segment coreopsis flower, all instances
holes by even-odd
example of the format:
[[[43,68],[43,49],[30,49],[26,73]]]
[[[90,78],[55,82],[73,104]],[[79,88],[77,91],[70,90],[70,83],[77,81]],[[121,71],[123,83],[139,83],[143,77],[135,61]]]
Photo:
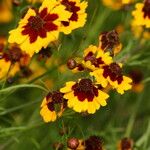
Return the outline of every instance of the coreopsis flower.
[[[134,6],[137,8],[132,12],[132,14],[134,18],[134,20],[133,20],[135,25],[140,26],[145,26],[146,28],[150,28],[150,0],[146,0],[142,3],[138,3]]]
[[[7,23],[11,21],[13,17],[12,12],[12,4],[11,0],[1,0],[0,3],[0,23]]]
[[[104,150],[103,142],[101,138],[97,136],[91,136],[86,140],[85,141],[85,150]]]
[[[109,51],[112,56],[115,55],[120,52],[121,48],[122,48],[122,44],[120,42],[118,33],[114,30],[111,31],[102,33],[101,35],[100,33],[99,42],[99,47],[106,52]]]
[[[72,30],[76,29],[80,27],[83,27],[86,21],[87,15],[85,11],[86,11],[87,6],[87,2],[85,1],[80,2],[82,1],[80,0],[59,0],[61,4],[65,6],[66,7],[66,11],[70,12],[72,14],[69,19],[70,20],[66,21],[65,20],[61,22],[61,31],[65,33],[66,34],[70,34]]]
[[[36,52],[37,54],[42,48],[46,48],[50,42],[57,40],[59,35],[59,28],[62,20],[63,21],[67,21],[71,14],[67,11],[65,10],[65,6],[61,5],[60,6],[56,0],[50,0],[52,1],[46,0],[42,3],[42,6],[37,10],[29,8],[24,18],[20,20],[18,27],[15,29],[10,31],[10,35],[8,40],[10,44],[11,43],[16,43],[20,45],[21,49],[27,53],[31,56]]]
[[[118,150],[133,150],[133,140],[132,140],[128,138],[124,138],[119,142],[118,146]]]
[[[53,93],[49,93],[44,99],[41,105],[41,109],[40,114],[45,122],[52,122],[56,120],[57,118],[61,117],[64,110],[66,106],[66,101],[63,97],[63,94],[62,93],[58,91],[54,91]]]
[[[142,91],[144,88],[144,84],[142,82],[143,78],[143,74],[141,70],[137,69],[134,69],[129,72],[129,76],[130,76],[133,82],[132,83],[132,89],[134,92],[138,92],[138,93]]]
[[[131,78],[128,77],[123,75],[122,68],[122,64],[118,64],[113,62],[113,63],[109,64],[111,65],[106,65],[101,68],[90,73],[90,74],[96,78],[97,82],[98,83],[102,85],[102,87],[105,87],[110,84],[112,87],[112,88],[116,89],[118,93],[122,94],[125,93],[123,92],[132,88],[131,83],[132,82]]]
[[[72,70],[74,72],[85,71],[83,70],[93,71],[100,68],[101,67],[106,64],[110,64],[112,61],[112,57],[111,57],[109,52],[105,52],[100,48],[93,45],[90,45],[86,50],[85,48],[83,56],[82,60],[81,58],[76,58],[74,59],[75,63],[74,69],[73,67]],[[67,65],[70,65],[70,61],[69,64]],[[69,69],[71,69],[70,67]]]
[[[76,82],[71,81],[66,83],[66,86],[60,89],[61,92],[64,93],[64,98],[68,100],[67,104],[69,108],[71,108],[77,112],[87,112],[90,114],[94,114],[100,107],[101,106],[106,106],[106,100],[109,96],[109,95],[99,89],[99,87],[95,85],[94,84],[91,79],[87,79],[81,79]]]
[[[0,44],[0,78],[6,77],[7,76],[5,75],[9,75],[7,77],[11,76],[13,76],[18,72],[19,72],[21,63],[21,59],[23,61],[25,54],[23,54],[21,50],[15,45],[10,45],[7,50],[7,51],[4,52],[4,48],[6,43],[5,42],[4,40],[3,43]]]
[[[84,50],[84,54],[83,59],[84,59],[82,63],[85,68],[92,70],[92,71],[97,69],[106,64],[108,64],[109,65],[112,61],[112,57],[110,57],[110,53],[108,52],[104,52],[102,49],[92,45],[91,45],[86,49]]]

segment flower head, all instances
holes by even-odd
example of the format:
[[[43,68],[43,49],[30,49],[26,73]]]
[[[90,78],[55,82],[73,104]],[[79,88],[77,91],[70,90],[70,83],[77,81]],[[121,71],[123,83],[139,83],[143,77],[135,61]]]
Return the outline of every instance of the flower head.
[[[108,52],[105,53],[102,49],[92,45],[91,45],[86,49],[84,51],[84,58],[83,63],[82,61],[84,67],[91,70],[94,70],[99,68],[105,64],[110,64],[112,61],[112,57],[108,56],[111,54]]]
[[[122,47],[122,43],[121,45],[118,34],[115,30],[113,30],[111,31],[102,33],[99,38],[99,47],[106,52],[109,51],[112,56],[118,53],[118,51],[119,53]]]
[[[83,27],[86,21],[87,14],[85,12],[87,6],[87,2],[84,1],[80,2],[80,0],[60,0],[60,3],[66,7],[66,11],[70,12],[72,14],[69,19],[68,21],[62,21],[61,24],[61,31],[65,33],[66,34],[72,33],[71,32],[71,31],[77,28],[82,27]]]
[[[96,78],[97,82],[103,86],[104,87],[105,87],[109,84],[114,88],[116,89],[118,93],[123,94],[125,90],[127,90],[131,89],[132,86],[131,85],[132,80],[128,77],[124,76],[122,70],[122,65],[120,64],[114,63],[109,64],[111,65],[106,65],[101,68],[102,69],[94,70],[96,71],[89,73],[92,75]]]
[[[10,35],[8,40],[10,44],[11,43],[16,43],[20,45],[21,49],[27,53],[32,56],[34,53],[34,52],[38,53],[42,48],[42,47],[46,48],[50,42],[54,41],[58,39],[59,31],[60,24],[62,20],[63,20],[67,21],[70,16],[70,13],[66,11],[65,12],[65,7],[62,5],[58,5],[58,2],[55,0],[50,1],[46,0],[45,0],[39,10],[32,9],[30,8],[27,12],[25,16],[19,23],[18,27],[15,29],[10,31]]]
[[[118,148],[118,150],[133,150],[133,141],[131,139],[127,138],[123,138],[119,143]]]
[[[64,98],[68,100],[68,104],[67,102],[69,108],[73,108],[76,112],[85,112],[87,111],[89,113],[94,114],[96,110],[97,110],[101,107],[99,106],[105,106],[107,104],[106,101],[106,100],[109,96],[105,93],[103,91],[99,90],[98,86],[94,85],[94,83],[89,79],[81,79],[77,82],[72,82],[74,81],[67,82],[65,87],[60,89],[61,92],[64,93]]]
[[[91,136],[86,140],[85,141],[85,150],[104,150],[103,146],[103,142],[101,138],[97,136]]]
[[[150,28],[150,0],[145,0],[144,3],[137,3],[135,7],[137,8],[132,12],[132,14],[134,18],[134,20],[133,20],[135,25],[140,26],[145,26],[146,28]]]
[[[63,94],[62,93],[58,91],[54,91],[53,93],[49,93],[44,99],[41,105],[41,109],[40,113],[43,118],[44,121],[47,122],[55,121],[58,118],[56,117],[61,117],[62,114],[66,106],[66,101],[63,97]]]

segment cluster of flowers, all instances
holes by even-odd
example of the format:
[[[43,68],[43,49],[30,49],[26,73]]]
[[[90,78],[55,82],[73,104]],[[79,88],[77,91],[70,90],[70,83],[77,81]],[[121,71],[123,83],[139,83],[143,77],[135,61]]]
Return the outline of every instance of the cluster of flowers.
[[[150,1],[148,0],[146,0],[142,3],[138,3],[135,5],[136,9],[132,11],[132,14],[134,18],[133,19],[131,23],[133,33],[134,33],[136,38],[150,39],[150,30],[149,32],[150,26]]]
[[[118,63],[113,60],[113,56],[117,54],[120,50],[122,46],[119,40],[117,32],[113,30],[113,31],[103,33],[100,37],[100,42],[98,47],[91,45],[86,49],[85,48],[83,58],[72,59],[68,61],[68,67],[74,71],[79,72],[84,71],[88,73],[86,78],[82,78],[77,81],[71,81],[67,82],[65,86],[59,90],[48,94],[44,99],[42,103],[40,113],[43,118],[45,122],[55,121],[57,118],[61,116],[66,107],[72,108],[75,111],[80,113],[82,112],[86,112],[90,114],[94,114],[101,106],[106,106],[108,97],[108,90],[112,89],[116,89],[117,93],[123,94],[127,90],[131,89],[132,78],[131,79],[123,74],[122,64]]]
[[[74,138],[69,138],[67,142],[67,150],[105,150],[105,148],[103,140],[101,137],[97,136],[93,135],[95,136],[90,136],[90,137],[84,140],[85,139],[79,139],[72,137]],[[124,138],[120,140],[117,145],[117,150],[132,150],[134,146],[133,140],[128,138]],[[55,143],[54,146],[57,149],[61,149],[59,150],[63,149],[64,145],[61,143]]]
[[[23,77],[24,75],[27,77],[31,75],[31,71],[28,67],[31,62],[30,60],[35,53],[42,57],[47,57],[51,56],[48,45],[54,43],[58,41],[59,33],[62,32],[65,34],[70,34],[73,30],[84,26],[86,19],[87,15],[85,11],[87,7],[87,2],[78,0],[40,0],[42,3],[39,9],[31,7],[23,14],[22,18],[19,23],[17,28],[10,31],[10,34],[8,40],[8,44],[5,37],[0,38],[0,79],[5,78],[9,72],[9,76],[13,76],[20,71],[23,72]],[[15,5],[19,4],[16,0]],[[37,2],[36,0],[31,2]],[[7,67],[1,67],[5,65]]]
[[[13,30],[10,31],[10,35],[8,41],[10,43],[15,43],[19,45],[22,50],[31,56],[35,53],[38,53],[42,48],[46,48],[49,44],[50,43],[58,40],[59,34],[61,31],[65,34],[69,34],[75,29],[81,27],[83,27],[86,21],[87,14],[85,12],[87,6],[87,2],[84,1],[80,2],[80,0],[44,0],[39,9],[31,8],[29,8],[25,15],[23,17],[20,21],[17,28]]]

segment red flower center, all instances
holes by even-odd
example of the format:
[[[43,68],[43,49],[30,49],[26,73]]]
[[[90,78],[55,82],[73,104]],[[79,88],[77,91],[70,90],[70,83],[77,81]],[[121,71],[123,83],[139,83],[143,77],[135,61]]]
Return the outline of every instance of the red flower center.
[[[146,0],[144,4],[144,6],[142,10],[144,13],[144,18],[148,17],[150,20],[150,0]]]
[[[99,65],[104,64],[104,63],[101,57],[97,58],[96,59],[95,55],[91,52],[90,51],[84,59],[86,61],[90,61],[95,67],[99,67]]]
[[[129,139],[125,138],[123,140],[122,138],[121,145],[121,150],[124,150],[131,149],[131,141]]]
[[[93,85],[91,80],[89,79],[81,79],[80,82],[75,84],[72,88],[73,92],[74,90],[74,95],[77,96],[80,101],[84,101],[86,99],[89,101],[93,101],[93,100],[96,95],[97,98],[98,94],[98,88],[97,88],[94,86]]]
[[[103,150],[103,142],[101,138],[97,136],[92,136],[88,138],[85,142],[85,148],[86,146],[85,150]]]
[[[45,24],[44,20],[41,20],[43,19],[39,17],[41,16],[34,16],[36,17],[31,17],[29,22],[29,26],[33,29],[38,31],[39,30],[42,28],[43,28],[44,22]]]
[[[122,81],[123,80],[122,71],[122,70],[120,66],[118,64],[114,63],[110,64],[109,66],[107,65],[102,68],[104,69],[103,76],[106,78],[109,76],[112,81],[117,81],[119,85]]]
[[[74,2],[67,0],[62,0],[61,4],[66,6],[66,10],[72,13],[71,17],[68,19],[71,21],[77,21],[78,19],[78,14],[77,13],[80,9],[80,7],[76,6],[76,2]],[[69,22],[65,21],[62,21],[62,24],[65,26],[69,26]]]
[[[38,36],[42,38],[46,38],[47,36],[47,32],[54,31],[58,29],[58,26],[53,23],[57,18],[58,20],[58,15],[56,14],[51,14],[47,12],[47,8],[45,8],[40,12],[34,11],[36,12],[36,16],[32,16],[28,19],[28,23],[24,26],[23,25],[23,29],[22,34],[25,35],[29,35],[30,43],[34,43],[37,40]]]

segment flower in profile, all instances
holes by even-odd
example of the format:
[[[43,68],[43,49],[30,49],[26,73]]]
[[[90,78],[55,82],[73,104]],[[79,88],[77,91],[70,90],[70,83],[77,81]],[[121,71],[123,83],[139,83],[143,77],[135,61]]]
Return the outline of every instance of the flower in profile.
[[[12,4],[11,0],[1,0],[0,3],[0,23],[7,23],[11,21],[13,17],[12,10]]]
[[[104,150],[103,142],[101,138],[97,136],[91,136],[86,140],[85,141],[85,150]]]
[[[101,35],[100,33],[99,42],[99,47],[106,52],[110,52],[110,53],[112,56],[115,55],[120,52],[121,48],[122,48],[122,44],[120,42],[118,33],[114,30],[111,31],[102,33]]]
[[[58,3],[56,0],[48,1],[50,0],[45,0],[42,4],[42,6],[37,10],[29,8],[24,18],[20,20],[18,27],[15,29],[10,31],[10,35],[8,40],[10,44],[11,43],[16,43],[20,45],[21,49],[27,53],[31,56],[35,53],[34,52],[38,53],[42,48],[46,48],[50,42],[57,40],[59,35],[59,28],[62,20],[65,21],[67,21],[71,14],[69,12],[65,11],[65,7],[62,5],[58,5]]]
[[[150,0],[146,0],[142,3],[138,3],[134,6],[137,8],[132,12],[132,14],[134,18],[134,20],[133,20],[135,25],[140,26],[145,26],[146,28],[150,28]]]
[[[102,69],[94,70],[96,71],[89,73],[96,78],[97,82],[98,83],[102,85],[102,87],[105,87],[110,84],[110,85],[113,86],[111,87],[116,89],[118,93],[122,94],[125,93],[123,92],[132,88],[131,83],[132,82],[131,78],[128,77],[123,75],[122,68],[122,64],[112,63],[110,65],[106,65],[101,68]]]
[[[61,117],[63,112],[66,107],[66,103],[67,101],[63,98],[63,94],[62,93],[58,91],[54,91],[53,93],[49,93],[44,99],[41,105],[41,109],[40,113],[42,117],[45,122],[52,122],[56,120],[57,118]]]
[[[61,92],[64,93],[64,98],[68,100],[67,104],[69,108],[71,108],[77,112],[88,112],[89,114],[93,114],[101,107],[99,106],[104,106],[107,104],[106,101],[106,100],[109,96],[109,95],[100,90],[98,86],[94,85],[94,84],[91,79],[85,78],[86,79],[81,79],[76,82],[71,81],[66,83],[66,86],[60,89]]]
[[[86,21],[86,19],[87,15],[85,11],[87,7],[87,3],[86,1],[82,1],[82,2],[79,0],[59,0],[61,4],[65,6],[66,7],[66,11],[70,12],[72,14],[69,19],[70,20],[66,21],[65,20],[61,22],[61,31],[65,33],[66,34],[70,34],[72,30],[76,29],[80,27],[83,27]]]
[[[108,52],[104,52],[102,49],[92,45],[91,45],[86,49],[84,50],[84,54],[83,58],[84,56],[83,60],[84,59],[82,63],[85,68],[92,70],[92,71],[97,69],[101,67],[106,64],[110,64],[112,61],[112,57],[108,55],[110,55],[110,53]]]
[[[128,138],[124,138],[119,142],[118,146],[118,150],[133,150],[133,140]]]

